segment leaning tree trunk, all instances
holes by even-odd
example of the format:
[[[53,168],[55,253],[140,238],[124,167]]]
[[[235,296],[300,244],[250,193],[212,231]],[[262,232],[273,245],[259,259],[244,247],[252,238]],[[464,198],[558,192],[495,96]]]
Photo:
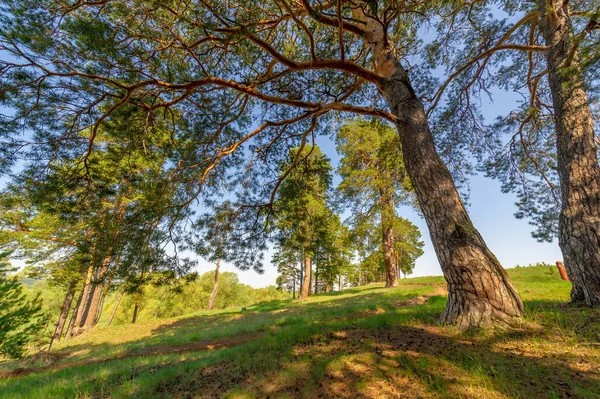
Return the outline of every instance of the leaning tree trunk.
[[[94,281],[92,283],[92,290],[88,298],[85,308],[82,326],[84,330],[88,330],[92,328],[96,325],[96,321],[100,318],[98,314],[102,312],[101,306],[104,289],[104,279],[108,270],[111,261],[111,257],[108,257],[103,260],[101,267],[97,271],[94,277]]]
[[[304,264],[303,281],[302,285],[299,299],[302,300],[308,298],[310,290],[311,280],[311,257],[304,257]]]
[[[393,226],[395,213],[394,204],[392,193],[389,189],[381,189],[381,215],[382,237],[382,242],[383,256],[385,268],[385,273],[386,287],[398,287],[397,276],[397,265],[394,247],[395,243],[395,238]]]
[[[546,1],[540,1],[541,12],[545,15],[541,23],[542,34],[549,49],[546,53],[549,84],[553,102],[557,141],[558,171],[560,179],[562,207],[559,220],[559,241],[568,275],[572,283],[571,298],[573,302],[582,302],[588,305],[600,306],[600,169],[597,156],[597,147],[594,140],[594,123],[585,89],[578,51],[572,51],[574,38],[567,2],[553,0],[554,13],[547,9]]]
[[[81,293],[75,306],[73,309],[72,313],[67,329],[65,336],[67,338],[69,338],[73,336],[73,330],[74,328],[78,310],[82,301],[83,293]]]
[[[76,307],[73,314],[74,320],[69,326],[67,333],[67,337],[72,337],[78,334],[81,326],[85,311],[85,308],[89,298],[92,287],[93,266],[89,266],[88,269],[85,282],[79,299]]]
[[[219,258],[216,263],[216,267],[214,277],[214,282],[213,289],[209,298],[207,309],[209,310],[213,310],[215,304],[216,298],[218,292],[219,280],[219,270],[221,259]]]
[[[132,324],[135,324],[137,320],[139,310],[139,306],[137,303],[134,305],[134,309],[132,319]]]
[[[397,70],[381,87],[392,111],[399,119],[397,126],[403,148],[404,162],[429,229],[431,239],[448,285],[448,300],[446,308],[441,317],[442,322],[457,325],[463,329],[500,323],[513,323],[522,316],[523,306],[519,295],[506,273],[471,222],[449,172],[436,151],[422,103],[413,91],[406,72],[398,65]]]
[[[402,146],[404,162],[429,229],[431,239],[448,285],[449,294],[446,308],[441,317],[442,322],[457,325],[463,329],[480,326],[511,323],[519,320],[523,312],[523,305],[518,293],[502,267],[471,222],[449,172],[436,150],[422,101],[416,95],[409,80],[407,71],[401,65],[396,55],[396,50],[381,22],[366,14],[358,6],[353,12],[353,17],[364,22],[363,28],[373,54],[375,71],[382,77],[377,83],[392,112],[397,118],[397,128]]]
[[[61,308],[58,320],[56,325],[55,330],[51,338],[48,348],[48,352],[50,352],[54,341],[58,341],[61,338],[71,305],[74,297],[75,291],[76,281],[72,281],[69,285],[66,295]]]
[[[122,299],[125,293],[125,292],[124,288],[119,295],[115,303],[107,324],[107,326],[110,326],[115,316]]]

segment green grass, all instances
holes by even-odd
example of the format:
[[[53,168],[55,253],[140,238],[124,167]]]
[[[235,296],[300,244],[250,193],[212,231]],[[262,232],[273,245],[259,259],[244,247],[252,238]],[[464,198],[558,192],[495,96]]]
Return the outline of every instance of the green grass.
[[[69,341],[60,342],[52,359],[36,356],[18,361],[0,363],[0,372],[24,367],[29,374],[0,379],[0,398],[120,398],[132,397],[319,398],[388,397],[411,398],[600,398],[600,311],[567,306],[570,284],[560,280],[554,267],[533,267],[508,270],[526,303],[525,323],[519,328],[502,331],[485,331],[464,335],[450,327],[438,325],[437,320],[445,305],[446,297],[438,295],[443,279],[438,277],[405,279],[396,290],[374,285],[314,296],[302,303],[290,300],[252,306],[242,313],[240,309],[198,313],[179,318],[129,326],[103,327]],[[407,301],[418,296],[420,301]]]

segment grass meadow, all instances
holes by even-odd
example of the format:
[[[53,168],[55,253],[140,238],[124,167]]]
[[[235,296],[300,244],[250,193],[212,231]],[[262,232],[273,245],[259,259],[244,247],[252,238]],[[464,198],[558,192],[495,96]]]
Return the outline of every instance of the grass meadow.
[[[526,317],[522,325],[510,330],[474,331],[464,334],[451,327],[438,325],[437,320],[446,303],[444,280],[440,277],[403,279],[399,288],[389,289],[374,285],[313,296],[301,303],[291,300],[265,303],[247,308],[195,313],[180,318],[111,327],[101,327],[71,340],[58,342],[52,354],[38,353],[17,361],[0,361],[0,398],[374,398],[600,398],[600,310],[568,306],[570,284],[560,280],[555,267],[538,267],[508,269],[525,302]]]

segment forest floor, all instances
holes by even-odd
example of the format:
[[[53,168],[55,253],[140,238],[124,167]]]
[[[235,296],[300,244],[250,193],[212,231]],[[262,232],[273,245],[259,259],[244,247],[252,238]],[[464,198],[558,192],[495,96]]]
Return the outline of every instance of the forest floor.
[[[59,342],[51,356],[41,353],[21,360],[0,362],[0,398],[258,398],[600,398],[600,310],[565,305],[569,295],[570,284],[560,280],[556,269],[548,267],[531,267],[508,270],[526,303],[526,317],[522,326],[511,330],[481,331],[462,334],[452,327],[441,326],[436,322],[447,301],[442,277],[403,279],[399,288],[389,289],[374,285],[314,296],[301,303],[292,300],[260,304],[249,308],[197,313],[180,318],[130,325],[97,328],[72,340]]]

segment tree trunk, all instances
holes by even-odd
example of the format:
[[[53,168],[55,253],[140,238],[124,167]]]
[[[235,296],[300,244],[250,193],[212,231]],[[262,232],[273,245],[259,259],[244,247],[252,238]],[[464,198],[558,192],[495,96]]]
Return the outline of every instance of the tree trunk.
[[[79,296],[78,300],[73,310],[71,318],[69,322],[65,336],[67,338],[69,338],[73,336],[73,331],[78,311],[78,308],[79,310],[83,295],[83,290],[82,292]]]
[[[138,312],[139,307],[137,303],[134,306],[134,310],[131,324],[135,324],[137,320]]]
[[[389,188],[380,189],[381,211],[382,241],[382,246],[385,269],[385,275],[386,287],[398,287],[396,267],[397,265],[394,247],[395,243],[395,239],[393,227],[395,213],[393,195]]]
[[[67,334],[68,337],[73,337],[79,333],[79,328],[81,327],[85,309],[92,288],[91,284],[91,280],[93,275],[93,266],[89,266],[84,286],[76,308],[74,314],[75,318],[72,326],[69,327]]]
[[[310,296],[312,295],[313,285],[313,279],[312,264],[309,265],[308,280],[308,295]],[[312,263],[312,258],[311,261]]]
[[[53,334],[49,343],[48,352],[50,352],[54,341],[59,341],[61,338],[71,305],[74,297],[75,291],[76,281],[72,281],[69,286],[64,300],[62,305],[56,326]]]
[[[209,298],[207,310],[213,310],[218,290],[219,282],[218,278],[219,276],[219,270],[221,259],[219,258],[216,263],[216,267],[214,277],[214,282],[213,289]]]
[[[341,273],[338,278],[338,291],[341,291],[342,289],[342,278]]]
[[[95,326],[100,314],[103,311],[101,306],[104,290],[104,279],[108,270],[111,261],[111,257],[106,257],[103,261],[101,267],[96,272],[92,284],[92,288],[86,304],[85,305],[82,326],[84,330],[89,330]]]
[[[293,299],[297,298],[296,297],[296,273],[294,269],[293,278]],[[295,270],[295,265],[294,268]]]
[[[304,260],[304,276],[299,299],[302,300],[306,299],[309,295],[310,290],[311,270],[311,258],[309,257],[305,257]]]
[[[117,299],[117,301],[116,301],[108,321],[107,326],[109,326],[111,325],[118,308],[123,297],[125,293],[125,290],[122,290]]]
[[[303,271],[304,267],[303,263],[304,261],[304,257],[302,257],[302,259],[300,262],[300,269],[299,267],[300,272],[299,285],[300,285],[299,290],[299,299],[303,298],[302,297],[302,293],[304,284],[304,275]]]
[[[404,162],[428,226],[432,242],[446,280],[449,292],[447,306],[441,317],[443,323],[458,325],[461,329],[498,324],[511,324],[519,320],[523,312],[523,305],[518,293],[504,270],[473,225],[469,217],[448,170],[437,153],[421,100],[417,97],[409,81],[407,73],[395,58],[390,56],[389,49],[379,61],[387,63],[385,71],[392,71],[379,85],[394,115],[398,117],[397,128],[403,149]]]
[[[314,288],[314,293],[315,295],[318,294],[318,268],[319,262],[315,261],[315,271]]]
[[[559,241],[568,275],[572,283],[571,301],[600,306],[600,169],[597,156],[597,147],[594,140],[594,125],[579,61],[579,52],[572,53],[571,50],[574,39],[573,30],[569,15],[568,2],[553,0],[555,15],[547,9],[546,1],[539,1],[540,9],[545,15],[541,23],[543,37],[549,49],[546,53],[549,84],[553,102],[557,141],[558,171],[560,179],[562,207],[559,220]]]

